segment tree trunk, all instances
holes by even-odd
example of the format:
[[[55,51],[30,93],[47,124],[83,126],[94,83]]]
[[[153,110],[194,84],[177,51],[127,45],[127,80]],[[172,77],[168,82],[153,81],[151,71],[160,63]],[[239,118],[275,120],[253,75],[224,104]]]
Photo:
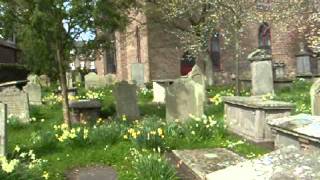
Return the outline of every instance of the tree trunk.
[[[66,79],[66,76],[65,71],[63,65],[64,55],[63,57],[62,51],[60,47],[57,47],[56,52],[56,56],[58,64],[59,72],[59,76],[61,89],[62,95],[62,99],[63,113],[64,123],[68,125],[69,129],[71,127],[71,123],[70,116],[69,108],[68,91]]]
[[[239,96],[240,96],[240,76],[239,78],[240,74],[239,69],[240,53],[240,41],[239,32],[236,32],[235,39],[235,48],[236,52],[235,52],[236,68],[236,95]]]

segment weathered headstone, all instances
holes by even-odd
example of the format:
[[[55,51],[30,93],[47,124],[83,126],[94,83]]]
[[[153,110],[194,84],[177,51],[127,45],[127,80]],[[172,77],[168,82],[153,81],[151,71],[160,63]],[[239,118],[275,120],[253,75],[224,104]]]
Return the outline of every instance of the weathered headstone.
[[[165,84],[157,82],[153,82],[153,102],[160,103],[165,103],[165,98],[166,88]]]
[[[205,69],[206,81],[206,85],[208,86],[212,86],[214,82],[212,81],[214,81],[213,78],[214,74],[213,76],[214,72],[213,74],[213,65],[211,60],[209,56],[210,55],[207,55],[204,60],[205,60]]]
[[[135,82],[139,87],[144,86],[144,64],[138,63],[133,63],[135,64],[131,64],[131,80]]]
[[[273,64],[274,70],[274,75],[276,79],[281,79],[285,78],[285,64],[283,63],[275,63]]]
[[[20,90],[13,86],[5,89],[0,92],[0,99],[2,103],[7,104],[7,111],[9,115],[13,115],[14,116],[19,117],[22,123],[27,123],[30,117],[29,116],[29,102],[27,93],[24,92]]]
[[[1,103],[0,104],[0,156],[6,156],[7,142],[7,131],[6,127],[7,121],[7,106],[5,104]]]
[[[28,75],[27,79],[30,83],[39,84],[40,83],[40,79],[39,76],[38,76],[34,74],[30,74],[32,75]]]
[[[105,77],[107,86],[108,85],[113,85],[116,81],[116,75],[114,74],[109,74],[105,75]]]
[[[319,116],[320,116],[320,79],[319,79],[315,81],[310,90],[311,103],[311,107],[312,115]]]
[[[272,65],[272,61],[271,55],[266,52],[265,50],[260,50],[260,49],[255,51],[248,56],[248,60],[251,61],[252,84],[252,95],[255,96],[259,96],[271,93],[272,95],[274,92],[273,76]]]
[[[67,87],[69,88],[73,88],[73,80],[72,73],[70,72],[66,72]]]
[[[110,76],[106,75],[106,76],[97,75],[96,73],[92,72],[91,72],[85,76],[85,87],[86,89],[95,88],[103,88],[107,86],[111,82],[113,81],[111,79],[110,81]]]
[[[230,166],[226,168],[212,173],[206,176],[206,180],[242,179],[249,180],[305,180],[320,179],[320,165],[319,161],[320,151],[302,151],[297,148],[292,146],[289,146],[284,148],[277,150],[262,156],[256,159],[246,161],[233,166]]]
[[[189,119],[191,115],[198,117],[202,116],[204,113],[204,102],[205,96],[202,85],[189,78],[180,78],[171,85],[166,89],[166,121],[173,121],[177,119],[186,121],[185,120]]]
[[[42,87],[49,87],[50,85],[50,78],[46,75],[40,75],[39,79],[39,83],[41,86]]]
[[[32,105],[40,105],[42,104],[41,97],[42,93],[41,95],[41,86],[37,84],[32,83],[28,83],[27,85],[23,87],[23,89],[28,95],[29,99],[29,103]]]
[[[299,76],[310,75],[312,74],[311,69],[310,55],[311,56],[305,49],[305,47],[304,43],[300,43],[300,51],[296,56],[297,63],[296,66],[297,75]]]
[[[206,79],[204,74],[198,65],[194,65],[192,69],[188,74],[188,78],[192,79],[193,80],[197,83],[198,83],[204,87],[205,89],[205,79]]]
[[[114,94],[116,101],[116,106],[117,116],[120,117],[125,116],[130,120],[135,120],[139,118],[140,117],[140,113],[139,108],[137,102],[137,97],[136,93],[137,89],[136,85],[129,84],[125,81],[122,81],[115,84],[114,93]]]

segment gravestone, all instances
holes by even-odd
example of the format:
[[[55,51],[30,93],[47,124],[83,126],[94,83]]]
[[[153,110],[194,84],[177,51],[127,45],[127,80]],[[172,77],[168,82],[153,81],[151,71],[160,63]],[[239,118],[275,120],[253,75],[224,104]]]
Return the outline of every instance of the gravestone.
[[[46,75],[40,75],[39,79],[39,83],[41,87],[49,87],[50,85],[50,78]]]
[[[272,59],[270,54],[269,54],[264,50],[259,49],[249,54],[248,59],[251,63],[251,68],[252,80],[251,78],[252,84],[252,95],[255,96],[259,96],[271,93],[272,95],[274,92],[273,78],[272,63]]]
[[[1,103],[0,104],[0,156],[6,156],[7,142],[7,131],[6,127],[7,121],[7,106],[5,104]]]
[[[320,116],[320,79],[319,79],[317,80],[315,81],[317,82],[314,82],[310,90],[311,103],[311,107],[312,115],[319,116]]]
[[[72,73],[70,72],[66,72],[67,87],[69,88],[73,88],[73,80]]]
[[[166,88],[165,84],[157,82],[153,82],[153,102],[160,103],[165,103],[165,94]]]
[[[280,148],[292,145],[300,149],[320,150],[320,116],[314,116],[306,114],[301,114],[293,116],[278,119],[274,119],[268,122],[275,135],[275,148]]]
[[[207,55],[204,60],[205,60],[205,68],[206,80],[206,84],[207,86],[211,86],[214,84],[213,80],[214,82],[213,77],[214,76],[213,73],[214,75],[213,69],[213,65],[211,60],[209,56],[210,55]]]
[[[177,119],[185,121],[185,120],[189,119],[191,114],[192,115],[197,117],[201,117],[204,113],[204,103],[205,95],[203,89],[204,89],[202,85],[189,78],[182,78],[178,79],[166,89],[166,99],[165,97],[166,105],[166,121],[173,121]]]
[[[320,179],[320,165],[319,161],[320,151],[302,151],[292,145],[287,147],[283,148],[264,155],[256,159],[250,160],[245,161],[240,163],[212,173],[206,176],[206,180],[244,179],[245,180],[307,180]]]
[[[312,75],[311,68],[310,56],[311,56],[305,49],[305,45],[302,43],[300,43],[300,51],[296,56],[297,63],[296,66],[297,75],[300,76]]]
[[[39,76],[32,74],[30,75],[28,75],[27,79],[30,83],[39,84],[40,83],[40,79]]]
[[[20,119],[22,123],[27,123],[30,117],[29,116],[29,102],[27,93],[24,92],[20,90],[13,86],[6,88],[0,92],[0,98],[1,102],[7,105],[7,111],[9,115],[12,115],[16,117],[19,117],[19,121]]]
[[[131,80],[135,82],[137,85],[137,86],[141,87],[144,86],[144,64],[138,63],[135,63],[131,64]]]
[[[23,89],[28,95],[29,99],[29,103],[32,105],[40,105],[42,104],[41,95],[41,86],[37,84],[32,83],[28,83],[27,85],[23,87]]]
[[[105,75],[105,77],[107,86],[108,85],[113,85],[116,81],[116,75],[114,74],[109,74]]]
[[[285,78],[285,64],[283,63],[275,63],[273,64],[274,70],[274,75],[276,79],[281,79]]]
[[[125,81],[121,81],[121,82],[116,83],[114,89],[114,94],[116,102],[116,106],[117,116],[120,117],[125,116],[130,120],[135,120],[140,118],[140,113],[139,108],[137,102],[137,97],[136,93],[137,89],[136,85],[129,84]]]
[[[192,69],[188,74],[188,78],[192,79],[193,80],[197,83],[198,83],[204,87],[205,89],[205,76],[202,71],[198,65],[194,65]]]
[[[104,76],[95,74],[97,73],[91,72],[89,74],[85,75],[85,88],[88,89],[94,88],[92,89],[99,88],[103,88],[110,84],[114,82],[113,80],[114,76],[107,76],[109,75]]]

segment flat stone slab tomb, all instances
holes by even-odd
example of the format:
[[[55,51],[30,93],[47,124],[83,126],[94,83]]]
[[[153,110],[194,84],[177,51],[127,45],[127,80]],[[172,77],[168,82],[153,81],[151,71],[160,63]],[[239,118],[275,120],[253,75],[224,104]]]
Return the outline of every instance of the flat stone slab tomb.
[[[226,149],[221,148],[217,148],[215,149],[206,149],[184,150],[173,150],[173,154],[180,164],[186,166],[188,171],[192,173],[193,177],[190,179],[196,179],[200,180],[205,179],[206,175],[218,170],[223,169],[229,166],[234,165],[245,160],[245,159],[241,157],[235,153]]]
[[[271,127],[272,130],[275,135],[275,147],[278,148],[284,147],[289,145],[293,145],[299,148],[303,149],[307,149],[320,150],[320,116],[314,116],[306,114],[299,114],[299,115],[276,119],[269,121],[268,123]]]
[[[73,170],[67,175],[67,179],[70,180],[117,180],[117,174],[115,170],[113,168],[109,167],[84,167],[82,168],[77,168]]]
[[[228,167],[224,169],[214,172],[206,176],[206,180],[246,179],[244,180],[307,180],[320,179],[320,151],[304,151],[300,150],[294,146],[287,146],[287,147],[274,151],[261,157],[257,159],[245,161],[233,166]]]
[[[267,123],[267,120],[272,119],[280,118],[284,117],[289,116],[294,106],[292,103],[282,102],[280,101],[264,100],[260,97],[233,97],[222,97],[225,104],[225,122],[231,132],[239,135],[253,142],[258,143],[273,142],[274,138],[272,134],[271,130]]]

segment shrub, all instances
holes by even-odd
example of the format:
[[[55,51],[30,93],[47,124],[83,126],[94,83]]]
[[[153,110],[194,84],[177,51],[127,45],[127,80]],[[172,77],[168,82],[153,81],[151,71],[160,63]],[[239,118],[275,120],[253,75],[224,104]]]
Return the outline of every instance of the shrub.
[[[35,149],[45,151],[50,150],[50,151],[57,148],[58,142],[57,138],[56,137],[54,132],[50,130],[49,131],[45,131],[35,132],[31,134],[31,138],[30,140],[34,148]]]
[[[16,145],[15,151],[12,155],[12,158],[0,157],[0,163],[1,167],[0,172],[0,179],[3,180],[40,180],[47,179],[49,178],[49,174],[45,171],[44,172],[44,167],[46,163],[46,161],[40,159],[36,159],[36,157],[32,150],[28,152],[21,152],[20,154],[20,148]]]
[[[153,117],[146,117],[140,122],[136,121],[133,127],[128,129],[128,134],[124,135],[124,139],[129,139],[136,145],[140,148],[145,148],[152,149],[159,148],[163,149],[165,148],[164,137],[165,139],[164,129],[165,123],[162,122],[161,119],[155,116],[151,116]]]
[[[132,154],[134,160],[132,161],[136,174],[136,179],[141,180],[147,180],[145,179],[152,180],[177,180],[176,170],[164,159],[162,158],[160,154],[156,153],[147,154],[143,154],[138,151],[134,149],[132,150],[131,151],[131,156]]]
[[[90,135],[89,134],[89,139],[91,143],[104,144],[112,145],[120,141],[122,138],[127,128],[128,127],[124,124],[119,122],[114,121],[108,124],[104,124],[95,128],[92,129]]]

